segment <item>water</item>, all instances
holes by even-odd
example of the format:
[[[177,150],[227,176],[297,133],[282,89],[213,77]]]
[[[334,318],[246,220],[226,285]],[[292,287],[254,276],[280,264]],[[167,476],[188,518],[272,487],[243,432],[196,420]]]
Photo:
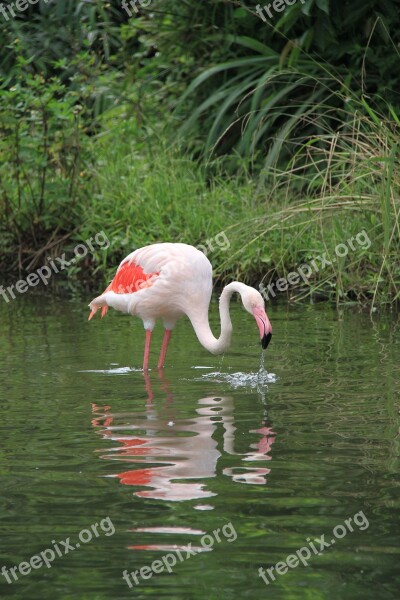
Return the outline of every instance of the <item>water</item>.
[[[316,599],[398,599],[399,590],[400,487],[399,482],[399,372],[400,350],[398,317],[382,316],[372,322],[367,314],[355,311],[338,313],[324,306],[297,309],[281,307],[268,311],[275,333],[265,356],[265,371],[260,364],[259,331],[249,315],[237,305],[233,306],[234,338],[231,350],[222,357],[211,356],[199,346],[189,323],[182,321],[174,332],[165,372],[150,371],[146,378],[140,370],[144,335],[141,322],[114,313],[87,323],[87,299],[70,301],[25,295],[10,305],[0,304],[1,435],[0,568],[6,565],[11,583],[0,573],[0,598],[109,600],[131,598],[212,599],[229,598]],[[53,551],[54,561],[34,569],[14,581],[9,569],[45,551]],[[282,561],[306,548],[312,555],[307,566],[282,566]],[[309,545],[322,536],[330,545],[316,556]],[[162,335],[155,333],[151,359],[155,366]],[[261,579],[257,570],[273,567],[274,578]],[[353,531],[343,528],[350,517]]]

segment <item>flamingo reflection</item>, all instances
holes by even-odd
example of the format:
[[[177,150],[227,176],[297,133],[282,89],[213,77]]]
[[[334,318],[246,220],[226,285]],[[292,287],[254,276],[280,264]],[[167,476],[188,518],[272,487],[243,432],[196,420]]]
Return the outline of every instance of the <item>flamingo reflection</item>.
[[[208,488],[206,480],[216,477],[218,459],[222,456],[215,438],[218,428],[223,427],[223,450],[226,455],[236,456],[247,464],[224,468],[222,472],[236,482],[264,485],[271,470],[264,466],[246,466],[250,462],[271,460],[270,451],[276,435],[264,421],[260,427],[249,432],[258,438],[247,453],[235,452],[234,404],[232,396],[212,396],[201,398],[192,416],[180,416],[175,408],[170,386],[163,373],[158,372],[166,399],[165,405],[157,410],[151,402],[154,397],[149,374],[144,372],[148,401],[144,410],[133,413],[112,413],[110,405],[104,406],[92,405],[94,415],[93,426],[99,428],[98,433],[106,439],[118,442],[118,446],[111,449],[101,458],[134,464],[138,467],[110,476],[119,478],[121,484],[147,488],[135,492],[135,496],[173,501],[178,501],[209,498],[217,494]]]

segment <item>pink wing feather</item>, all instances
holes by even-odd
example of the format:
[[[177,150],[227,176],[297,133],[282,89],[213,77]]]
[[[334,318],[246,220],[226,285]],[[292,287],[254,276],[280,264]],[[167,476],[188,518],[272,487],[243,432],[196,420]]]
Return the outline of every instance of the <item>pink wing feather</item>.
[[[153,285],[155,279],[159,276],[159,272],[149,273],[145,273],[143,268],[128,259],[120,265],[114,278],[109,285],[104,291],[103,294],[109,291],[119,294],[134,293],[142,289],[150,287]],[[102,307],[101,317],[104,317],[108,310],[108,306],[106,305]],[[93,317],[97,310],[97,308],[93,308],[89,316],[89,321]]]

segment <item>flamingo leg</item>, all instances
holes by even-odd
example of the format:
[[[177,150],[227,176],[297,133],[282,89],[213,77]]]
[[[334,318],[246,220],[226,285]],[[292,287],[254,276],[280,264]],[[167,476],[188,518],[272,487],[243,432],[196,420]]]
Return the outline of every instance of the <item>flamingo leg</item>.
[[[167,350],[171,335],[172,331],[172,330],[165,329],[163,341],[159,358],[158,365],[158,369],[162,369],[164,366]]]
[[[147,400],[147,404],[150,405],[152,404],[152,401],[154,397],[154,393],[153,393],[151,385],[150,376],[147,370],[144,370],[143,373],[145,384],[145,388],[148,395]]]
[[[143,369],[144,371],[148,370],[149,359],[152,331],[150,330],[146,330],[145,348],[144,350]]]

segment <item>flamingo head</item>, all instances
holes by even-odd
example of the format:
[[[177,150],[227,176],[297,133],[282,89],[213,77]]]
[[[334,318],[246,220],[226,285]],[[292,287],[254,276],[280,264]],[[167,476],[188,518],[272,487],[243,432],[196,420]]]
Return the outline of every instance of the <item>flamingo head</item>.
[[[243,305],[248,312],[254,316],[260,333],[261,345],[263,349],[267,349],[272,337],[272,327],[268,317],[265,311],[264,299],[258,291],[250,287],[248,292],[244,297],[242,296]]]

